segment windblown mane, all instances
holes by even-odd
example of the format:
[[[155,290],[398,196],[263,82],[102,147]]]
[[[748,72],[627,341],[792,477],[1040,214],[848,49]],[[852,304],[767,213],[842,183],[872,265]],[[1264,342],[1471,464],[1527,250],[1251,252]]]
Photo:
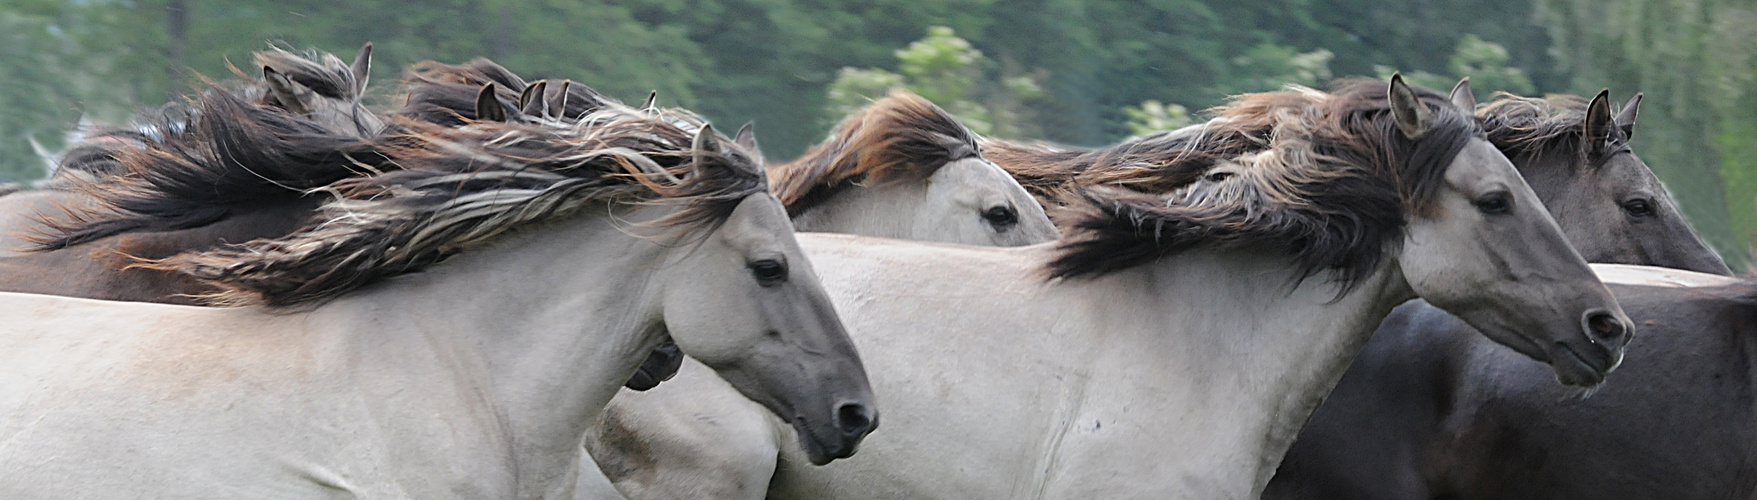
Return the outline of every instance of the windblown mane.
[[[191,136],[185,129],[198,121],[204,106],[217,97],[211,94],[224,94],[263,107],[291,112],[289,106],[278,99],[260,75],[231,68],[240,80],[209,82],[202,95],[169,103],[148,115],[139,117],[137,124],[127,127],[102,128],[82,134],[82,139],[60,157],[50,188],[75,188],[79,182],[62,178],[71,175],[100,178],[127,173],[131,170],[116,157],[123,151],[164,147],[162,142],[186,139]],[[314,50],[298,54],[277,47],[254,53],[255,66],[270,68],[312,91],[322,98],[343,103],[349,108],[348,129],[331,131],[364,136],[375,134],[382,128],[382,121],[360,102],[364,96],[366,82],[356,78],[350,67],[332,54]],[[341,124],[327,124],[314,120],[306,120],[317,126],[332,127]]]
[[[35,239],[42,251],[60,249],[124,232],[147,230],[169,230],[203,226],[225,217],[229,212],[249,205],[297,200],[310,190],[377,167],[390,168],[350,131],[337,131],[281,109],[251,104],[235,93],[213,86],[189,104],[193,111],[167,114],[136,128],[101,131],[65,155],[62,168],[101,169],[115,174],[70,180],[71,186],[96,200],[96,208],[72,210],[73,220],[43,220],[52,233]]]
[[[364,96],[366,83],[355,76],[350,65],[330,53],[312,50],[299,54],[274,46],[271,50],[254,52],[253,59],[258,68],[267,67],[310,89],[322,97],[334,100],[352,102],[361,100]],[[256,104],[286,108],[272,93],[264,92],[257,96]]]
[[[1210,164],[1218,159],[1244,152],[1225,150],[1226,145],[1246,146],[1241,143],[1223,143],[1213,150],[1196,147],[1209,129],[1205,128],[1161,132],[1129,139],[1101,149],[1081,150],[1040,143],[1028,143],[989,139],[983,141],[984,155],[1006,170],[1045,207],[1056,207],[1074,203],[1081,186],[1110,185],[1148,193],[1166,192],[1186,184],[1192,180],[1176,174],[1190,169],[1169,168],[1175,164]]]
[[[885,183],[926,179],[947,163],[980,155],[976,136],[949,114],[924,98],[908,92],[896,92],[847,117],[834,128],[829,139],[809,149],[797,160],[768,168],[775,194],[794,216],[829,198],[834,193],[856,183]]]
[[[709,142],[718,148],[693,148],[694,133],[674,124],[675,117],[614,106],[583,117],[576,127],[559,127],[522,123],[480,122],[457,128],[404,119],[397,136],[386,139],[379,153],[402,169],[372,176],[353,177],[325,188],[338,198],[322,207],[320,221],[293,235],[215,250],[186,253],[146,265],[151,268],[186,273],[222,290],[208,299],[223,303],[287,306],[334,298],[380,278],[417,271],[526,223],[567,217],[594,203],[665,202],[684,207],[656,223],[689,234],[715,227],[747,196],[767,189],[766,177],[752,156],[725,139]]]
[[[1572,154],[1586,154],[1581,144],[1585,134],[1585,120],[1589,99],[1571,95],[1551,95],[1544,98],[1528,98],[1499,91],[1495,100],[1480,107],[1476,113],[1480,120],[1489,140],[1510,159],[1525,154],[1540,154],[1547,151],[1568,152]],[[1612,140],[1625,145],[1628,139],[1620,128],[1611,126]]]
[[[456,65],[425,60],[412,66],[404,81],[408,89],[408,102],[394,114],[425,122],[454,126],[479,119],[475,107],[478,94],[485,84],[494,84],[496,98],[508,116],[519,116],[521,112],[517,105],[521,94],[532,84],[491,60],[480,58]],[[569,84],[548,87],[548,94],[565,93],[563,109],[550,118],[562,120],[577,120],[609,105],[622,105],[619,101],[599,93],[585,85]],[[558,97],[545,96],[553,101]]]
[[[1052,277],[1089,277],[1120,270],[1193,248],[1279,248],[1291,255],[1302,279],[1329,269],[1346,290],[1371,273],[1400,242],[1408,217],[1428,214],[1449,163],[1471,139],[1482,135],[1474,119],[1453,107],[1445,96],[1427,89],[1413,88],[1422,103],[1433,111],[1431,128],[1418,140],[1406,139],[1396,126],[1389,107],[1387,82],[1351,79],[1329,93],[1304,88],[1239,96],[1213,112],[1218,117],[1195,142],[1166,162],[1143,166],[1176,187],[1156,194],[1100,186],[1081,189],[1065,217],[1067,229],[1047,270]]]

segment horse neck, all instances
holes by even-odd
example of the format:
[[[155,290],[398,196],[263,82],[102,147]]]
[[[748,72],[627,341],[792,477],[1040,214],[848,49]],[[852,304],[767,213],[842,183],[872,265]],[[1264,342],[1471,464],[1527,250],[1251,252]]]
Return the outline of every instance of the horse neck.
[[[925,188],[917,183],[899,183],[877,186],[852,185],[843,188],[792,218],[796,231],[807,232],[825,232],[902,239],[920,239],[916,233],[917,213],[925,197]]]
[[[1294,267],[1283,254],[1261,250],[1196,250],[1100,278],[1080,293],[1106,302],[1101,314],[1126,314],[1134,317],[1105,319],[1090,331],[1101,335],[1080,342],[1111,343],[1091,358],[1095,372],[1114,369],[1119,373],[1092,378],[1108,381],[1119,403],[1152,413],[1146,406],[1164,404],[1163,415],[1191,415],[1205,428],[1199,444],[1214,447],[1192,453],[1209,455],[1198,467],[1213,467],[1218,477],[1234,477],[1261,490],[1311,413],[1340,379],[1348,365],[1393,307],[1415,296],[1394,262],[1387,262],[1346,293],[1337,296],[1338,288],[1323,272],[1293,286]],[[1176,393],[1153,403],[1142,404],[1141,394],[1162,394]],[[1116,456],[1136,460],[1140,456],[1122,452]],[[1150,382],[1141,373],[1156,374]],[[1251,470],[1256,477],[1237,475]]]
[[[669,250],[653,242],[630,235],[627,223],[655,219],[663,209],[649,206],[615,219],[588,214],[521,229],[485,247],[466,252],[420,273],[403,276],[330,302],[312,313],[334,325],[372,325],[380,330],[358,332],[367,342],[388,337],[409,340],[404,347],[435,351],[434,358],[447,361],[495,412],[512,448],[521,490],[552,487],[573,471],[586,427],[663,336],[655,290],[648,290],[649,281]],[[603,207],[586,207],[582,214],[603,213]],[[522,490],[520,498],[541,496]]]

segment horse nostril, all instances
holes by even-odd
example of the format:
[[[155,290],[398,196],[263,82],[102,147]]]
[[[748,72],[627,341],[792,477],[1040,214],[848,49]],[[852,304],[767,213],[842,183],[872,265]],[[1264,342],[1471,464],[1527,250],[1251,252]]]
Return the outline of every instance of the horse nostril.
[[[872,430],[873,416],[866,406],[856,403],[846,403],[837,408],[837,417],[840,430],[847,435],[862,435]]]
[[[1627,330],[1624,324],[1609,313],[1593,313],[1587,320],[1590,335],[1596,340],[1605,341],[1614,341],[1623,338]]]

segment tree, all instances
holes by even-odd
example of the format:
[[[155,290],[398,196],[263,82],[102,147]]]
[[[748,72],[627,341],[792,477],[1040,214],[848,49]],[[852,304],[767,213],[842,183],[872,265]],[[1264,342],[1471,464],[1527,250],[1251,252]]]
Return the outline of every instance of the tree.
[[[906,89],[940,105],[976,133],[1022,139],[1028,135],[1023,101],[1040,97],[1043,91],[1029,75],[1000,76],[998,80],[984,76],[983,66],[991,61],[947,26],[929,27],[926,36],[895,52],[899,69],[897,73],[875,68],[843,68],[827,92],[829,104],[826,110],[830,121],[835,121],[895,89]]]
[[[1636,150],[1667,184],[1696,228],[1736,267],[1748,265],[1753,232],[1757,232],[1757,209],[1752,198],[1757,188],[1757,102],[1757,5],[1740,0],[1676,0],[1660,3],[1631,0],[1539,0],[1540,14],[1551,30],[1563,67],[1574,75],[1572,89],[1586,95],[1606,86],[1625,96],[1638,91],[1646,93],[1635,138]]]

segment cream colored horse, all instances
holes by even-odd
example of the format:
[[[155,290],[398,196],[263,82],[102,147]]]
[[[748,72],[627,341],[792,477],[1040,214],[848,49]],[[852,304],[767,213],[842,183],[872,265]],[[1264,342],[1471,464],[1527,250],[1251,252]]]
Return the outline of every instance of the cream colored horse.
[[[1633,331],[1614,300],[1566,240],[1506,158],[1478,136],[1474,123],[1435,93],[1411,90],[1394,77],[1392,84],[1358,83],[1331,95],[1304,90],[1245,96],[1227,108],[1209,147],[1226,148],[1272,137],[1266,147],[1229,159],[1166,167],[1200,170],[1168,198],[1087,189],[1083,213],[1059,243],[1012,249],[956,247],[831,235],[800,236],[873,372],[875,388],[886,405],[886,430],[869,438],[859,458],[813,469],[787,448],[794,436],[725,390],[725,383],[697,369],[608,411],[587,449],[632,499],[673,478],[655,472],[652,462],[684,460],[726,486],[699,496],[759,498],[1255,498],[1300,426],[1383,316],[1399,303],[1418,296],[1452,311],[1501,341],[1549,362],[1565,383],[1593,386],[1615,367]]]
[[[877,101],[843,120],[832,132],[829,140],[808,150],[800,159],[767,168],[777,196],[788,205],[796,230],[990,246],[1018,246],[1052,241],[1059,234],[1037,201],[1006,172],[980,156],[976,137],[941,108],[914,94],[899,92]],[[740,475],[765,479],[772,469],[773,455],[749,460],[676,460],[699,450],[738,449],[739,443],[720,446],[708,441],[720,436],[734,439],[750,433],[707,433],[694,436],[703,440],[672,451],[655,451],[668,459],[650,463],[647,473],[668,478],[650,483],[642,495],[675,498],[716,498],[737,495],[741,485],[767,483],[763,481],[731,479]],[[580,498],[600,499],[621,497],[588,456],[581,471]],[[679,369],[691,372],[690,377],[713,377],[701,363],[685,359]],[[701,396],[722,399],[725,405],[751,404],[733,392],[718,392]],[[609,403],[613,409],[640,395],[637,391],[623,390]],[[768,420],[759,416],[745,422],[755,431],[768,426]],[[695,469],[703,465],[720,469],[709,472]],[[696,406],[702,401],[684,401],[676,404]],[[728,415],[720,422],[731,422],[740,415]]]
[[[454,129],[415,123],[381,158],[405,169],[335,186],[341,198],[325,207],[327,222],[284,238],[178,257],[151,264],[204,278],[249,307],[202,308],[0,293],[0,417],[0,498],[566,498],[572,496],[585,426],[654,346],[669,338],[805,436],[802,452],[817,464],[847,456],[878,421],[865,374],[780,205],[751,155],[706,129],[692,137],[663,118],[613,108],[585,118],[580,127],[562,130],[515,124],[479,123]],[[236,148],[247,138],[215,137]]]

